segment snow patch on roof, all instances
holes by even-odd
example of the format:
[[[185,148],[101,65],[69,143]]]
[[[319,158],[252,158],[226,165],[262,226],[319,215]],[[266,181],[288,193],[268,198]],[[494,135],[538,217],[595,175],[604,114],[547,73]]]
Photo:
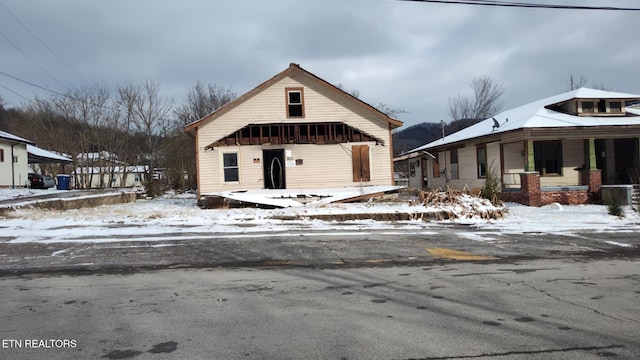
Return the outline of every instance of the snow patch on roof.
[[[640,117],[630,116],[612,116],[602,117],[576,116],[551,110],[545,107],[578,98],[583,99],[598,99],[602,98],[626,100],[640,99],[640,95],[584,88],[575,90],[532,102],[503,112],[445,137],[409,151],[408,153],[424,150],[469,139],[526,128],[578,127],[586,127],[607,125],[611,126],[622,125],[640,125]],[[500,126],[494,127],[494,117]],[[640,114],[640,110],[629,112],[635,114]]]
[[[24,138],[11,134],[7,132],[3,131],[0,130],[0,139],[6,139],[12,141],[16,141],[22,143],[33,144],[33,142]]]
[[[27,152],[31,155],[41,158],[46,158],[52,160],[58,160],[61,162],[71,162],[73,161],[69,158],[47,150],[38,147],[34,145],[27,144]]]

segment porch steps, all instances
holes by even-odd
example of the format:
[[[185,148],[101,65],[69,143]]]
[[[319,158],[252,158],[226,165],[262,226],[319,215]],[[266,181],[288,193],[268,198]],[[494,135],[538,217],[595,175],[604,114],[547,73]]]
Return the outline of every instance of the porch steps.
[[[633,184],[632,197],[632,203],[635,210],[640,212],[640,184],[635,184],[634,186]]]

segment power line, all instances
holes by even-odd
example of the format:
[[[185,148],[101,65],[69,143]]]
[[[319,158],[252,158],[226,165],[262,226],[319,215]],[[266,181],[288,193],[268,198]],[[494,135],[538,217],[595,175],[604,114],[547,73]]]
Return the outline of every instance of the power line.
[[[75,97],[69,94],[65,94],[49,89],[45,87],[28,81],[6,73],[0,70],[0,74],[23,83],[46,91],[56,95],[76,101],[81,102],[85,102],[85,100]],[[122,110],[118,108],[107,105],[100,105],[102,108],[114,111],[120,114],[123,114]],[[1,85],[0,86],[17,95],[24,98],[23,96]],[[33,100],[26,99],[31,102]]]
[[[49,72],[45,69],[37,62],[31,57],[27,54],[19,47],[1,32],[0,31],[0,36],[1,36],[5,39],[21,53],[26,57],[34,64],[50,77],[65,89],[69,90],[67,87],[54,76]]]
[[[1,87],[8,91],[25,100],[29,102],[32,102],[32,100],[13,90],[1,84],[0,83],[0,87]]]
[[[0,75],[4,75],[5,76],[21,82],[29,85],[46,91],[60,96],[68,96],[63,94],[47,88],[30,82],[11,75],[4,72],[0,71]]]
[[[571,5],[558,5],[534,3],[528,3],[492,0],[414,0],[395,0],[397,1],[414,2],[447,4],[466,5],[492,6],[501,7],[529,8],[548,9],[582,10],[616,11],[640,11],[640,8],[621,7],[601,6]]]
[[[0,3],[0,6],[29,33],[44,47],[61,62],[72,72],[76,75],[86,83],[88,81],[78,73],[66,62],[56,53],[48,46],[33,32],[7,8],[4,4]]]

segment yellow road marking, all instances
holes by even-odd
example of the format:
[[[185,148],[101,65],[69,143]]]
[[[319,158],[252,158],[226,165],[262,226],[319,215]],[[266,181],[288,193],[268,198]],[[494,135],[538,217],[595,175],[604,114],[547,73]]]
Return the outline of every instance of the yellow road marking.
[[[444,248],[426,248],[426,251],[431,255],[435,257],[442,258],[458,260],[478,261],[483,260],[490,260],[497,259],[496,257],[477,255],[469,253],[464,251],[448,249]]]
[[[383,263],[390,262],[393,260],[387,259],[372,259],[370,260],[366,260],[366,263]]]

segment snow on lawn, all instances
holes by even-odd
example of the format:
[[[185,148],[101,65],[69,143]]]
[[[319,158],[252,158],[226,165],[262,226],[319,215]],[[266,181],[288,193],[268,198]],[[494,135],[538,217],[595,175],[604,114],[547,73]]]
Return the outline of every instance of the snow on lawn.
[[[563,233],[581,231],[588,231],[605,232],[640,231],[640,216],[629,207],[625,208],[625,216],[621,218],[610,215],[606,206],[602,205],[575,205],[571,206],[555,204],[535,208],[513,203],[507,204],[509,211],[508,215],[501,221],[493,221],[478,225],[479,228],[496,230],[507,233]]]
[[[31,189],[27,188],[5,189],[0,189],[0,201],[18,199],[22,198],[35,196],[42,195],[54,194],[60,192],[69,192],[66,190],[57,190],[55,187],[47,189]]]
[[[507,215],[503,219],[493,220],[465,216],[455,220],[425,222],[420,220],[389,222],[379,222],[371,220],[359,220],[341,222],[304,219],[305,215],[369,213],[414,213],[434,211],[433,207],[421,205],[411,205],[407,202],[378,202],[343,204],[322,204],[269,210],[253,208],[204,210],[196,206],[195,194],[169,194],[161,198],[150,200],[142,200],[132,203],[62,211],[24,208],[12,212],[0,219],[0,241],[11,242],[55,242],[80,241],[97,242],[120,241],[155,241],[197,238],[257,236],[265,232],[280,232],[282,236],[297,236],[302,233],[310,234],[314,231],[392,233],[398,230],[429,234],[444,224],[458,223],[471,226],[459,234],[463,238],[480,241],[488,241],[492,232],[511,233],[569,233],[581,231],[593,231],[604,232],[619,231],[640,232],[640,218],[628,208],[624,219],[609,215],[605,206],[597,205],[563,206],[557,204],[537,208],[509,203]],[[467,206],[482,208],[486,203],[466,199]],[[39,194],[49,191],[29,190]],[[6,190],[0,190],[0,197]]]

